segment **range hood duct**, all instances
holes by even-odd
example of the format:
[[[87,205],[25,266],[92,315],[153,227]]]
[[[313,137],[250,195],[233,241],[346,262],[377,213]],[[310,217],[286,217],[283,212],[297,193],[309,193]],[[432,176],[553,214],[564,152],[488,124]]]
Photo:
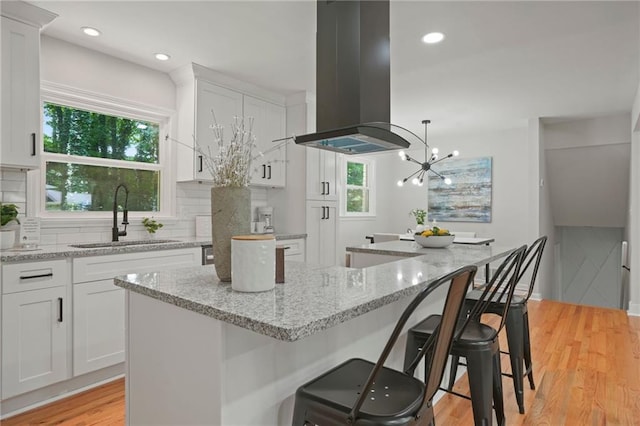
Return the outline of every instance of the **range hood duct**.
[[[411,145],[406,139],[393,131],[397,126],[390,125],[390,74],[389,1],[367,1],[317,0],[317,6],[316,117],[316,133],[294,137],[296,144],[348,154],[359,154],[407,148]]]

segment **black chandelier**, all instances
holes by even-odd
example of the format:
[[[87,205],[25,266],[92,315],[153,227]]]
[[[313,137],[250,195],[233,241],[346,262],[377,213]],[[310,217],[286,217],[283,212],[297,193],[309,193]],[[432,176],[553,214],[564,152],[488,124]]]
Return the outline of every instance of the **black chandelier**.
[[[425,161],[421,162],[411,157],[403,151],[400,151],[399,154],[402,159],[420,165],[419,169],[405,178],[397,182],[397,186],[402,187],[407,181],[413,177],[412,181],[413,185],[422,186],[424,181],[425,176],[429,171],[443,180],[446,185],[450,185],[452,182],[450,178],[446,177],[432,169],[433,165],[446,159],[459,155],[459,151],[455,150],[444,157],[438,157],[438,149],[434,147],[429,155],[429,146],[427,142],[427,126],[430,122],[430,120],[423,120],[422,122],[425,126],[425,134],[424,141],[421,140],[425,146]]]

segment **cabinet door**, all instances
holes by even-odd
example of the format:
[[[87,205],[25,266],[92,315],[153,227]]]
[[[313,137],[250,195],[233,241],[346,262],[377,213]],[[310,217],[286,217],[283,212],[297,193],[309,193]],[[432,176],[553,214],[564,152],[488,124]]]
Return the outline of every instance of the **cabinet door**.
[[[337,200],[337,189],[336,185],[337,179],[337,154],[329,151],[325,151],[317,149],[308,148],[306,152],[307,160],[307,199],[316,200],[333,201]]]
[[[286,111],[283,107],[245,95],[243,109],[245,118],[254,117],[253,130],[256,137],[256,145],[253,158],[251,184],[275,187],[284,187],[286,179],[286,145],[273,141],[284,137],[286,130]]]
[[[224,127],[223,132],[223,140],[226,144],[230,141],[232,133],[232,125],[236,117],[242,117],[243,113],[242,106],[242,94],[210,83],[203,80],[196,80],[196,93],[195,132],[196,144],[203,152],[195,152],[195,179],[211,180],[212,176],[206,165],[204,155],[211,157],[215,156],[218,150],[218,146],[214,139],[214,133],[210,127],[215,123]]]
[[[66,299],[65,286],[3,295],[2,308],[2,399],[7,398],[61,381],[69,378],[67,363],[67,343],[69,303]]]
[[[73,311],[73,373],[76,376],[113,365],[124,361],[125,331],[125,290],[115,286],[112,279],[73,285],[74,306]]]
[[[32,169],[39,167],[39,152],[38,148],[40,115],[39,72],[39,29],[7,18],[2,17],[1,33],[2,59],[1,71],[2,105],[1,131],[2,139],[0,162],[2,166]]]
[[[306,214],[307,232],[307,242],[306,246],[307,258],[310,263],[316,263],[325,266],[331,266],[336,265],[337,222],[337,207],[335,203],[316,201],[308,201]]]

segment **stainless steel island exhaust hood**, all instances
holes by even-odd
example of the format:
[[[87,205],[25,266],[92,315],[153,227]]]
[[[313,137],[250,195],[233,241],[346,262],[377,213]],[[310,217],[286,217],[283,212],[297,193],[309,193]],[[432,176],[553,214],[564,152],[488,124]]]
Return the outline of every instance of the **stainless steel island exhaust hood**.
[[[317,0],[316,95],[317,100],[316,133],[294,137],[297,144],[348,154],[362,154],[408,148],[411,144],[396,131],[398,127],[390,124],[390,72],[389,1],[367,1]]]

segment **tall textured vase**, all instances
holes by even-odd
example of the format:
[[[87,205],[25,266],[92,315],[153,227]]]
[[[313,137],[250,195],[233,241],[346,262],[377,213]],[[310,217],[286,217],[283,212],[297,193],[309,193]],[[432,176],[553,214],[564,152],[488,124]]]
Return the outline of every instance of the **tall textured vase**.
[[[231,282],[231,238],[235,235],[245,235],[250,234],[251,212],[251,193],[249,187],[212,187],[211,192],[212,241],[216,273],[221,282]]]

